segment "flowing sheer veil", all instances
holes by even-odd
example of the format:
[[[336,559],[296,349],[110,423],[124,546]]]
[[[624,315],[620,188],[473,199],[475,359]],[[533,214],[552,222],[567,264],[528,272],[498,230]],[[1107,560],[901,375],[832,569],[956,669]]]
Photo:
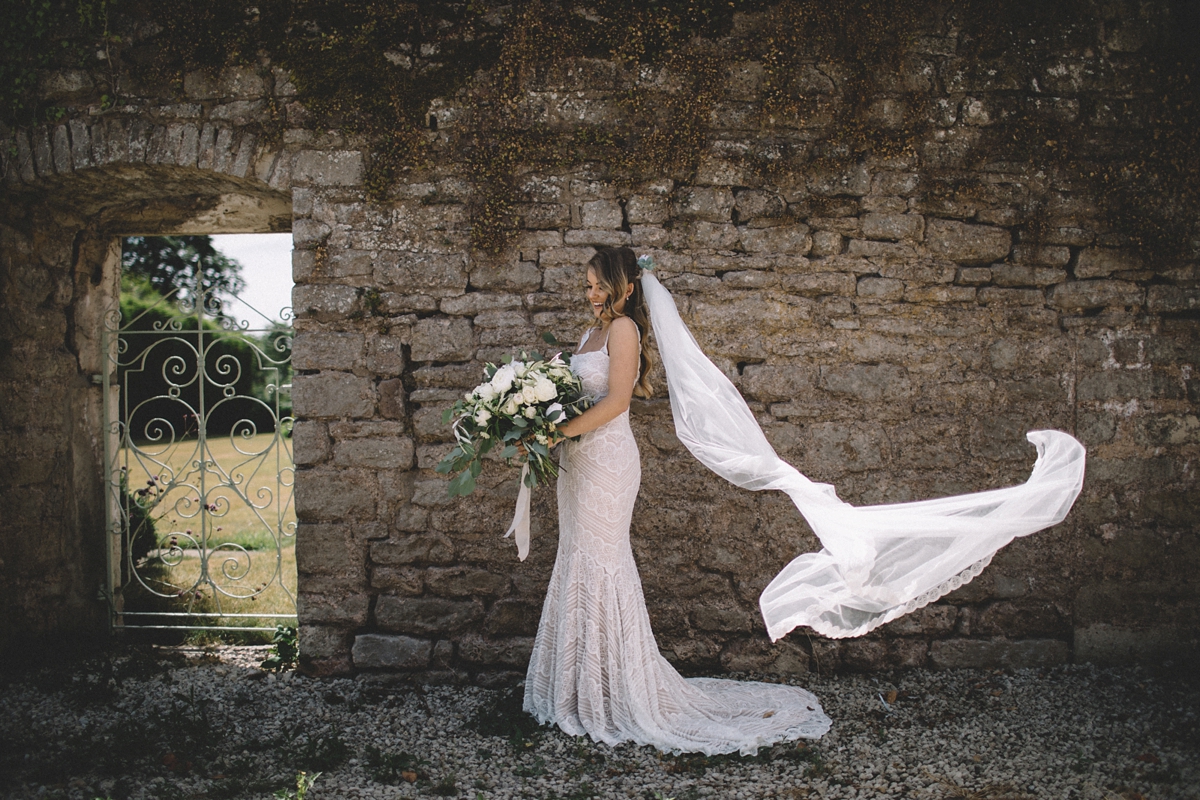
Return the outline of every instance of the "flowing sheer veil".
[[[972,494],[909,503],[856,507],[841,501],[831,485],[813,482],[777,456],[741,395],[723,373],[705,356],[680,317],[669,291],[647,270],[641,279],[660,356],[664,364],[677,436],[700,462],[733,484],[749,490],[778,490],[787,493],[820,540],[823,550],[794,558],[771,582],[760,597],[760,607],[772,641],[803,624],[831,638],[856,637],[931,602],[974,578],[1007,542],[1062,522],[1080,491],[1084,476],[1085,449],[1074,437],[1056,430],[1030,431],[1027,436],[1039,455],[1025,484]]]

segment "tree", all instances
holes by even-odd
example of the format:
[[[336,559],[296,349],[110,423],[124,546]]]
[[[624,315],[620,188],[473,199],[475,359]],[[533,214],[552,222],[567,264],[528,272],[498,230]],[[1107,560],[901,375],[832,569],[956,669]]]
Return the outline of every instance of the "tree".
[[[166,237],[127,237],[124,242],[122,256],[124,272],[128,275],[144,278],[154,290],[172,299],[192,295],[198,270],[200,274],[204,290],[219,301],[223,297],[231,300],[246,286],[241,274],[242,265],[214,249],[211,236],[170,236]]]

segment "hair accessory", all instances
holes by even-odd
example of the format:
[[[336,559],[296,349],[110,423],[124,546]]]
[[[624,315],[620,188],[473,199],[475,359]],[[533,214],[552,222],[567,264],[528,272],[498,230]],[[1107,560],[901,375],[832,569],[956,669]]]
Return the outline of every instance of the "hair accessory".
[[[642,255],[637,258],[637,263],[640,268],[647,271],[653,271],[656,267],[655,263],[649,255]]]

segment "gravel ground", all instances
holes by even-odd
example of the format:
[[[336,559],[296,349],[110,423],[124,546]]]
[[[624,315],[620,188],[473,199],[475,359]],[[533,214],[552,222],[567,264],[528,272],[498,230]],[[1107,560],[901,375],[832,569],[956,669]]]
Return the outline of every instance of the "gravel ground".
[[[1120,799],[1200,798],[1200,685],[1194,677],[1077,665],[1041,671],[908,671],[874,675],[808,676],[803,683],[819,695],[835,726],[818,742],[765,747],[757,757],[670,755],[631,745],[610,747],[537,726],[519,711],[519,690],[417,686],[384,676],[318,680],[293,673],[265,675],[258,667],[266,648],[224,646],[213,648],[124,647],[96,658],[0,675],[0,798],[276,798],[295,788],[297,771],[320,772],[307,799],[452,797],[479,798],[644,798],[650,800],[705,798],[1071,798]]]

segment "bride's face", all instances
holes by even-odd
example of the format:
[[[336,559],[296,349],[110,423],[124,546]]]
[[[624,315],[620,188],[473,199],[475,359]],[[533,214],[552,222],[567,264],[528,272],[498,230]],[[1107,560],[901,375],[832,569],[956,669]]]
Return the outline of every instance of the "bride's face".
[[[587,271],[587,285],[586,296],[592,308],[595,317],[599,318],[603,311],[605,303],[609,297],[609,293],[599,282],[593,268],[589,267]],[[632,286],[630,286],[627,295],[614,301],[612,307],[614,313],[620,315],[623,311],[626,299],[632,291]]]

